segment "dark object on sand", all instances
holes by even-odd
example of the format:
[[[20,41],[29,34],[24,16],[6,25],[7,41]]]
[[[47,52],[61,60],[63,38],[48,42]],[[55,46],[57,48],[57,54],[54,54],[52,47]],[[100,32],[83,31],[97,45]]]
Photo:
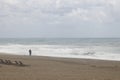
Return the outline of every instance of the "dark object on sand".
[[[23,65],[24,64],[20,61],[19,60],[19,65]]]
[[[5,64],[8,64],[9,63],[8,60],[5,60]]]
[[[14,61],[16,65],[20,64],[16,61]]]
[[[1,60],[0,58],[0,63],[3,63],[1,64],[5,63],[2,58]]]
[[[11,60],[6,60],[0,59],[0,64],[9,65],[21,66],[25,67],[23,66],[29,66],[22,63],[24,62],[20,61],[16,61],[12,62]]]
[[[8,64],[11,64],[9,65],[13,64],[10,59],[9,61],[8,59]]]

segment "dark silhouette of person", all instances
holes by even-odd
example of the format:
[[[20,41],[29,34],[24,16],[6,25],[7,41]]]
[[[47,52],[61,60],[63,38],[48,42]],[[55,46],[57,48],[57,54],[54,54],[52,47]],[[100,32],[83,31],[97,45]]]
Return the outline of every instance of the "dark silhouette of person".
[[[32,54],[32,50],[30,48],[29,50],[29,56],[33,55]]]

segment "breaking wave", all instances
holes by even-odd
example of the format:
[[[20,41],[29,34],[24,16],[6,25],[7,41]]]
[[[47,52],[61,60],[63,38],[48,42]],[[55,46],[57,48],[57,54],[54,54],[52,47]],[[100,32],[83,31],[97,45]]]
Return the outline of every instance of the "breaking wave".
[[[26,44],[28,45],[22,44],[1,44],[0,47],[0,51],[1,53],[5,53],[19,55],[28,55],[28,50],[31,49],[32,49],[32,55],[37,56],[44,56],[57,57],[72,58],[83,58],[96,59],[111,60],[116,60],[120,61],[120,47],[118,46],[103,46],[105,45],[101,46],[94,45],[92,46],[88,46],[72,45],[54,45],[38,44],[39,45],[33,44]]]

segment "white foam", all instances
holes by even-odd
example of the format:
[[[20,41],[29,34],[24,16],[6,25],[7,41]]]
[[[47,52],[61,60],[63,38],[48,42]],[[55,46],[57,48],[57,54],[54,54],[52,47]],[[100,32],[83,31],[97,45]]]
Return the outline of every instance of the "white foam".
[[[112,60],[119,60],[120,62],[120,54],[118,53],[114,53],[113,47],[109,47],[97,46],[89,46],[91,47],[86,46],[82,47],[84,46],[72,46],[68,45],[70,46],[66,45],[29,45],[13,44],[9,44],[5,45],[0,45],[0,52],[12,54],[19,55],[28,55],[28,50],[31,49],[32,49],[32,55],[39,56],[44,56],[59,57],[74,58],[86,58],[97,59]]]

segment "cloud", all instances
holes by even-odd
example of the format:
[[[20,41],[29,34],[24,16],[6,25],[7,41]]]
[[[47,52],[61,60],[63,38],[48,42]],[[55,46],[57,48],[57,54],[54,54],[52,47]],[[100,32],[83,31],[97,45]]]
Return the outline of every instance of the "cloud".
[[[115,23],[116,25],[115,26],[118,26],[120,22],[120,8],[119,10],[120,4],[119,6],[120,2],[119,0],[0,0],[0,28],[2,27],[1,31],[3,32],[3,31],[7,32],[12,31],[20,32],[19,30],[23,31],[22,30],[24,29],[24,32],[30,31],[34,30],[32,31],[36,32],[40,30],[40,31],[45,33],[46,32],[48,31],[49,32],[56,31],[56,33],[58,32],[62,32],[62,31],[70,33],[70,31],[72,35],[72,30],[76,31],[76,33],[79,33],[80,31],[84,33],[84,32],[86,28],[91,29],[91,33],[93,29],[97,30],[98,28],[96,27],[102,27],[101,30],[104,29],[108,29],[108,26],[113,28]],[[31,26],[30,30],[27,29]],[[87,31],[88,33],[89,35],[89,31]],[[44,28],[48,28],[46,29]],[[43,31],[45,30],[45,32]],[[106,28],[103,28],[104,27]]]
[[[0,0],[0,8],[1,10],[0,17],[6,17],[10,16],[23,17],[23,19],[28,16],[29,17],[33,18],[34,16],[37,19],[36,17],[41,18],[40,16],[42,16],[43,19],[43,15],[46,19],[46,17],[50,18],[50,16],[53,17],[58,16],[63,18],[67,16],[68,17],[78,17],[81,19],[79,20],[87,21],[91,21],[91,20],[96,22],[96,21],[101,23],[102,22],[106,22],[113,21],[117,19],[117,20],[119,19],[118,16],[120,17],[120,15],[118,13],[120,13],[119,6],[120,1],[118,0]],[[117,17],[116,16],[117,13]]]

